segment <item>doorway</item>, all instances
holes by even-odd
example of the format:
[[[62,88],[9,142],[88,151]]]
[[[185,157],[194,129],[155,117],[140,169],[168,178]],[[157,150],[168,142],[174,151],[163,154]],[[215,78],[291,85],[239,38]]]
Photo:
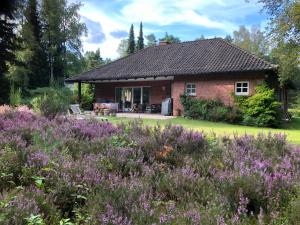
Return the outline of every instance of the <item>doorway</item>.
[[[141,106],[143,107],[150,104],[150,87],[117,87],[115,91],[116,95],[116,102],[119,103],[119,108],[126,112],[131,111],[135,108]]]

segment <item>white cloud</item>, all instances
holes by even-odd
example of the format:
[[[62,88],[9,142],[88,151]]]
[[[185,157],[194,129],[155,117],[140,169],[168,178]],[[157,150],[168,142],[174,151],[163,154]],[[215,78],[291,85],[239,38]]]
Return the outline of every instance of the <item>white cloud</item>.
[[[128,28],[128,24],[124,23],[122,23],[114,19],[114,17],[109,17],[111,16],[107,15],[92,4],[88,3],[85,3],[83,7],[80,10],[80,15],[89,19],[96,22],[100,23],[102,27],[102,31],[105,35],[105,40],[101,43],[97,44],[91,43],[89,43],[87,38],[85,37],[82,38],[83,42],[83,47],[84,51],[94,51],[98,48],[100,48],[101,53],[102,57],[106,58],[110,58],[114,59],[118,57],[117,49],[120,41],[120,39],[115,37],[111,35],[111,32],[118,30],[127,30]]]
[[[189,0],[191,1],[183,0],[175,0],[171,1],[167,0],[156,0],[146,1],[136,0],[132,0],[130,4],[126,5],[121,11],[122,17],[128,22],[140,21],[157,24],[158,25],[168,25],[176,23],[184,23],[188,24],[197,25],[208,28],[227,29],[230,27],[235,26],[229,22],[225,21],[218,21],[211,19],[205,14],[209,15],[209,11],[203,10],[212,4],[221,6],[225,6],[224,0],[212,0],[208,1],[198,0]],[[203,11],[203,13],[196,13],[199,11]]]
[[[80,10],[81,15],[91,20],[101,24],[105,39],[103,43],[97,44],[88,43],[86,37],[83,41],[84,51],[91,50],[101,49],[101,53],[104,58],[108,57],[114,59],[118,57],[117,49],[121,39],[111,35],[111,32],[118,30],[128,30],[131,23],[135,24],[141,21],[145,23],[153,25],[151,28],[144,26],[144,34],[155,33],[161,33],[165,31],[160,29],[161,26],[185,26],[183,24],[200,26],[199,28],[218,30],[221,32],[232,33],[232,31],[238,29],[239,21],[258,12],[259,6],[252,3],[246,3],[245,0],[125,0],[121,0],[111,1],[112,6],[117,2],[118,8],[111,7],[111,11],[103,11],[100,4],[87,1]]]

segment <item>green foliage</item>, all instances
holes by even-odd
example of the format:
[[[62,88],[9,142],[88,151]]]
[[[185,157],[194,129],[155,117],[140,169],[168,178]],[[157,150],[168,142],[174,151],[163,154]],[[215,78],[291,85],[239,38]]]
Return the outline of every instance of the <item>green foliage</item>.
[[[137,43],[136,49],[139,50],[140,50],[144,48],[144,43],[143,30],[143,26],[141,21],[140,25],[140,29],[138,38]]]
[[[145,38],[147,40],[146,47],[154,46],[158,43],[157,42],[156,38],[154,34],[148,34],[150,35],[146,35]]]
[[[168,43],[168,44],[173,43],[180,43],[181,41],[179,38],[172,35],[170,35],[166,32],[164,37],[160,39],[160,41],[164,41]]]
[[[80,21],[80,17],[78,13],[81,3],[70,3],[66,0],[43,0],[41,6],[41,20],[44,25],[45,29],[42,35],[42,41],[46,47],[47,59],[50,64],[49,69],[50,79],[50,83],[55,80],[62,81],[68,73],[68,70],[73,70],[74,64],[66,61],[68,55],[71,54],[78,58],[81,56],[81,50],[82,44],[80,39],[82,35],[86,33],[86,29],[85,25]]]
[[[43,47],[43,43],[41,41],[42,34],[41,19],[38,10],[38,4],[36,0],[29,0],[25,5],[24,16],[25,18],[21,28],[20,37],[22,45],[22,50],[27,56],[23,58],[24,66],[26,69],[26,75],[25,75],[28,79],[28,87],[32,89],[34,88],[47,86],[49,84],[48,75],[48,71],[49,71],[46,53]],[[18,72],[16,75],[18,76]]]
[[[281,85],[283,85],[287,83],[287,82],[291,80],[293,81],[300,80],[299,56],[300,46],[296,42],[292,41],[287,42],[285,41],[281,41],[283,42],[279,42],[278,46],[272,50],[271,55],[271,59],[276,63],[279,65],[279,80]]]
[[[27,223],[27,225],[45,225],[45,224],[41,215],[37,214],[39,215],[35,215],[31,214],[30,217],[26,218],[25,219]]]
[[[9,0],[5,0],[1,3],[6,7],[1,7],[0,14],[0,31],[1,35],[0,56],[0,78],[4,78],[3,77],[8,68],[6,62],[11,62],[14,60],[14,56],[13,52],[16,48],[16,46],[14,42],[16,37],[14,30],[17,26],[17,25],[14,20],[16,16],[16,11],[17,1]]]
[[[252,53],[262,57],[268,53],[268,46],[266,38],[263,33],[260,29],[260,27],[254,26],[251,27],[251,30],[249,30],[244,26],[240,26],[238,31],[234,31],[233,34],[233,40],[228,37],[230,42],[231,39],[233,43],[241,48],[242,48],[251,52]]]
[[[128,39],[122,39],[119,44],[117,51],[120,57],[124,57],[128,55],[127,51],[128,47]]]
[[[281,124],[281,115],[280,104],[277,100],[273,89],[269,89],[266,84],[262,84],[257,86],[255,90],[256,91],[254,95],[242,100],[238,101],[237,103],[243,112],[243,123],[254,126],[263,127],[279,127]]]
[[[95,52],[91,51],[87,51],[84,56],[86,61],[86,69],[89,70],[100,66],[104,63],[102,58],[100,54],[100,49],[97,49]]]
[[[11,85],[10,89],[10,93],[9,98],[11,107],[12,106],[18,106],[20,105],[22,101],[21,94],[21,89],[19,88],[15,88],[14,85]]]
[[[180,98],[182,104],[184,108],[184,115],[189,118],[205,120],[213,121],[236,122],[238,121],[240,117],[238,109],[229,106],[225,106],[220,100],[214,100],[198,99],[194,98],[184,95],[183,94]]]
[[[269,28],[271,36],[277,39],[293,40],[299,43],[300,39],[300,2],[295,0],[291,1],[273,0],[274,1],[264,0],[259,0],[259,2],[263,4],[263,8],[267,13],[271,22]]]
[[[95,99],[94,98],[94,87],[90,84],[81,84],[81,107],[86,110],[92,110],[93,108],[93,104]],[[72,100],[74,103],[77,102],[78,92],[78,86],[76,86],[73,95],[73,100]]]
[[[50,87],[48,88],[39,88],[33,91],[32,90],[33,97],[34,96],[31,102],[33,109],[45,116],[49,118],[53,118],[57,115],[62,113],[66,113],[69,107],[71,99],[71,95],[72,95],[69,89],[65,88],[58,88]]]
[[[134,30],[133,23],[130,28],[128,42],[127,54],[133,54],[135,51],[135,43]]]

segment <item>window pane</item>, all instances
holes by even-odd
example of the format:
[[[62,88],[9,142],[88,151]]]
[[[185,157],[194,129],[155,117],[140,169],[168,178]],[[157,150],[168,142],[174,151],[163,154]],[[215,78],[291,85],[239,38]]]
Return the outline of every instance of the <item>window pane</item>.
[[[240,83],[235,84],[238,86],[236,87],[241,87],[243,85]]]
[[[121,95],[122,91],[121,88],[116,88],[116,102],[120,104],[123,102],[121,102],[122,100],[121,98],[122,94]]]
[[[238,88],[237,87],[236,92],[240,93],[241,92],[241,88]]]
[[[191,85],[189,83],[187,86],[187,89],[191,88]]]
[[[243,83],[243,87],[248,87],[248,83]]]
[[[143,104],[150,104],[150,88],[148,87],[143,87]]]
[[[248,88],[243,88],[243,92],[248,92]]]

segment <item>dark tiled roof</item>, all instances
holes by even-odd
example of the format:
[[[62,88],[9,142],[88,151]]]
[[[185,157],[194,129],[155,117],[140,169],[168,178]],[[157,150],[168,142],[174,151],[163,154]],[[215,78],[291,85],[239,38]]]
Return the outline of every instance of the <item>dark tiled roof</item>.
[[[82,81],[105,80],[128,79],[167,76],[194,75],[208,75],[214,73],[219,73],[238,72],[275,70],[276,66],[228,42],[220,38],[210,39],[195,41],[149,47],[129,56],[119,59],[108,64],[88,71],[66,80],[67,81]]]

